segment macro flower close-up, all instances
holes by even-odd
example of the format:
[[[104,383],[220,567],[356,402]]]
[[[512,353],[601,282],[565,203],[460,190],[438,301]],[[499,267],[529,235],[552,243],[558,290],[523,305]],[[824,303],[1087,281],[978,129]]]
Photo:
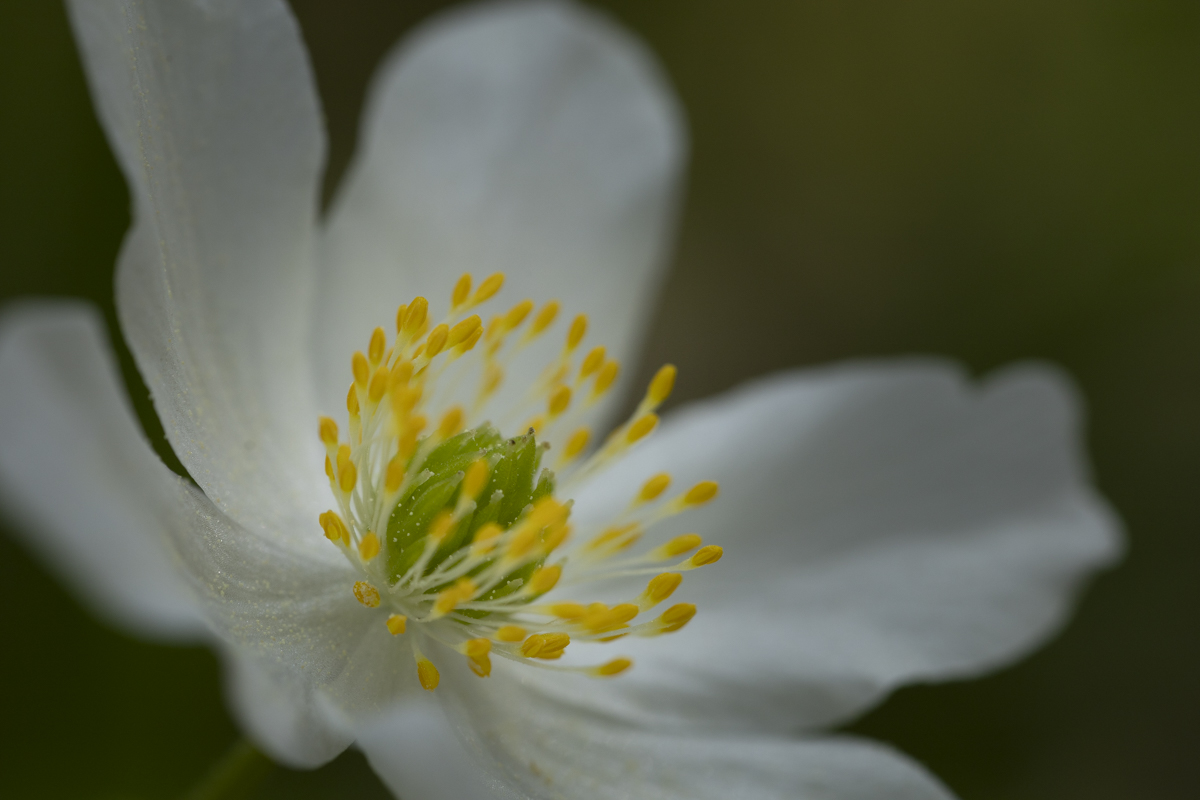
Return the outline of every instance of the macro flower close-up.
[[[0,499],[26,546],[109,623],[152,641],[208,644],[220,655],[227,705],[252,744],[289,767],[316,768],[355,746],[398,798],[806,798],[931,800],[955,796],[933,773],[893,747],[838,730],[905,684],[971,679],[1021,660],[1064,626],[1089,578],[1123,554],[1122,524],[1091,483],[1080,395],[1065,373],[1047,362],[1019,362],[979,376],[937,357],[876,358],[773,372],[708,399],[662,408],[687,371],[656,363],[641,386],[632,380],[671,261],[689,156],[686,114],[652,52],[607,15],[566,0],[470,4],[427,19],[386,57],[371,84],[355,156],[324,210],[325,124],[301,30],[284,0],[71,0],[67,7],[97,115],[130,189],[132,224],[120,248],[114,291],[120,327],[184,477],[158,458],[134,411],[102,316],[83,300],[36,298],[7,303],[0,316]]]

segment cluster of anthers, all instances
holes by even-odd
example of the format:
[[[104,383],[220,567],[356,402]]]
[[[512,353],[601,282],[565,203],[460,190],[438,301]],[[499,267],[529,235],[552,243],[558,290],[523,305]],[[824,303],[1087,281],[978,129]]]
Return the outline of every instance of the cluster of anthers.
[[[667,600],[682,582],[681,572],[716,562],[723,551],[688,533],[640,554],[631,554],[647,527],[717,496],[717,484],[706,480],[668,499],[669,475],[651,475],[630,502],[605,525],[574,535],[569,520],[572,504],[555,495],[616,460],[657,427],[656,410],[674,388],[675,368],[669,364],[658,371],[634,414],[589,454],[592,435],[578,418],[612,388],[620,367],[599,345],[574,363],[589,322],[583,314],[572,320],[562,349],[528,390],[516,415],[535,409],[517,437],[505,438],[485,417],[504,378],[506,366],[555,322],[561,304],[551,300],[536,312],[528,299],[484,324],[472,310],[498,293],[505,276],[495,273],[473,291],[469,274],[454,285],[448,318],[431,327],[426,298],[418,297],[397,311],[395,336],[390,346],[384,328],[375,328],[366,351],[352,356],[353,382],[347,395],[348,435],[344,441],[333,418],[321,417],[318,432],[327,452],[325,467],[338,508],[320,515],[321,528],[362,576],[351,589],[396,637],[417,626],[408,636],[423,688],[433,690],[440,673],[419,647],[424,635],[462,654],[479,677],[490,675],[492,655],[532,665],[599,676],[616,676],[632,664],[626,657],[587,667],[551,665],[573,641],[611,642],[628,635],[655,636],[680,630],[695,614],[695,605],[677,603],[647,622],[634,619]],[[542,599],[553,589],[640,575],[654,575],[637,598],[615,605]],[[450,404],[431,425],[426,413],[447,403],[474,372],[480,382],[470,409]],[[553,471],[541,464],[553,441],[557,455]]]

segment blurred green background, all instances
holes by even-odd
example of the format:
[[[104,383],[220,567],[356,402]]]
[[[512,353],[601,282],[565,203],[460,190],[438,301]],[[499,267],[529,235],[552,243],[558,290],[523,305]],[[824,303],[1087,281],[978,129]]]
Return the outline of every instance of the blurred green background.
[[[1098,482],[1128,523],[1133,548],[1126,564],[1095,582],[1068,631],[1025,663],[982,681],[903,690],[851,729],[886,739],[926,763],[965,799],[1192,798],[1200,785],[1200,588],[1197,491],[1200,415],[1200,3],[1150,0],[871,3],[665,0],[603,4],[649,43],[664,64],[690,116],[694,155],[679,247],[643,369],[669,358],[681,367],[678,401],[702,396],[764,371],[855,356],[926,352],[950,354],[981,372],[1016,358],[1047,358],[1066,366],[1091,402],[1090,441]],[[221,702],[217,664],[207,651],[140,644],[100,624],[12,539],[0,535],[0,662],[0,795],[33,798],[170,798],[182,792],[238,736]],[[128,220],[126,191],[95,121],[63,12],[52,0],[5,0],[0,5],[0,298],[30,293],[88,296],[112,315],[111,266]],[[332,136],[330,188],[352,154],[363,91],[375,64],[407,28],[446,3],[393,0],[294,0],[315,64]],[[359,755],[350,752],[317,773],[274,772],[257,797],[386,797]],[[144,416],[150,408],[126,353],[124,366]]]

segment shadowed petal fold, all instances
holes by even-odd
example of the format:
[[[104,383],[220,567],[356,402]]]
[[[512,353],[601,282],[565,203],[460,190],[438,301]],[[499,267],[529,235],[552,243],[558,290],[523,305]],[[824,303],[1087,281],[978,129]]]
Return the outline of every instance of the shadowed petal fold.
[[[1083,454],[1077,397],[1065,377],[1048,367],[1024,365],[1005,370],[976,385],[948,363],[901,361],[780,374],[670,416],[655,439],[577,498],[578,520],[625,501],[649,474],[671,471],[680,487],[709,477],[721,481],[721,497],[703,512],[674,518],[652,532],[659,538],[693,530],[726,549],[722,562],[689,575],[672,600],[698,603],[699,613],[686,629],[663,638],[622,640],[609,646],[635,658],[635,668],[587,694],[599,706],[642,720],[780,730],[829,725],[861,711],[900,683],[972,676],[1013,661],[1044,641],[1062,625],[1083,579],[1118,556],[1123,547],[1119,522],[1090,485]],[[544,682],[550,691],[572,692],[566,679]]]
[[[122,326],[175,453],[213,502],[244,525],[299,537],[315,526],[311,496],[323,487],[305,345],[313,280],[312,247],[324,137],[312,76],[297,24],[282,0],[74,0],[67,3],[98,113],[129,184],[134,220],[119,257],[116,299]]]
[[[323,251],[318,338],[320,389],[324,408],[339,408],[349,380],[348,357],[363,347],[374,325],[390,326],[398,305],[417,295],[443,299],[457,276],[468,271],[479,279],[495,271],[507,272],[506,300],[561,298],[566,313],[592,314],[590,341],[607,345],[612,355],[625,361],[634,355],[665,264],[685,148],[681,114],[656,65],[637,41],[595,12],[567,2],[512,2],[457,9],[422,28],[395,50],[381,69],[369,99],[359,153],[333,209]],[[507,387],[525,388],[537,374],[534,368],[508,376]]]

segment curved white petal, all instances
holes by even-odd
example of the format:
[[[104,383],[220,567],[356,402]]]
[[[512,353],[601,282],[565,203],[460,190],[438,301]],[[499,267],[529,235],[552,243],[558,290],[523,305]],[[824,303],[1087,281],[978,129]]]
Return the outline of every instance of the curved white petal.
[[[572,3],[541,1],[478,5],[446,13],[402,44],[384,64],[370,96],[359,155],[334,206],[324,246],[318,336],[320,395],[325,408],[340,409],[350,377],[349,358],[378,324],[390,328],[398,306],[418,294],[428,297],[438,318],[445,311],[453,282],[465,271],[480,279],[497,270],[508,275],[503,297],[481,312],[486,317],[528,296],[538,303],[557,297],[564,301],[564,314],[590,313],[592,324],[588,342],[604,343],[619,360],[633,357],[667,257],[685,148],[682,115],[656,65],[640,44],[599,14]],[[523,390],[546,361],[532,356],[515,364],[505,387]],[[548,335],[547,349],[558,352],[563,323]]]
[[[1118,557],[1123,547],[1117,519],[1089,485],[1075,393],[1063,375],[1046,367],[1021,365],[974,384],[952,366],[938,362],[900,361],[781,374],[677,413],[645,447],[578,497],[577,520],[623,505],[646,476],[669,470],[681,488],[706,477],[721,481],[722,496],[710,506],[664,523],[651,539],[693,529],[726,549],[722,562],[689,574],[671,602],[696,602],[700,612],[684,631],[653,639],[626,638],[603,649],[574,648],[576,657],[600,662],[620,652],[635,657],[635,669],[586,693],[590,701],[643,720],[785,730],[829,724],[864,709],[901,682],[970,676],[1013,661],[1046,639],[1061,626],[1085,577]],[[546,681],[547,690],[579,695],[577,683]]]
[[[324,143],[312,76],[296,23],[283,0],[71,0],[69,9],[98,112],[131,189],[134,223],[122,249],[117,276],[117,303],[122,325],[175,453],[212,500],[242,524],[299,536],[315,526],[312,496],[323,486],[305,344],[313,280],[313,232]]]
[[[129,405],[101,319],[92,307],[74,301],[41,301],[8,307],[0,317],[0,497],[15,520],[14,530],[107,620],[136,634],[173,641],[201,639],[204,629],[191,595],[175,569],[162,531],[188,528],[189,520],[178,498],[186,489],[152,452]]]
[[[499,671],[483,681],[458,666],[443,670],[444,697],[450,719],[457,721],[458,738],[447,718],[427,708],[393,715],[360,733],[359,743],[376,771],[399,796],[443,800],[530,798],[561,800],[848,800],[950,800],[952,794],[918,765],[882,745],[848,738],[796,739],[756,735],[712,736],[682,733],[653,733],[598,715],[589,715],[548,700]]]

